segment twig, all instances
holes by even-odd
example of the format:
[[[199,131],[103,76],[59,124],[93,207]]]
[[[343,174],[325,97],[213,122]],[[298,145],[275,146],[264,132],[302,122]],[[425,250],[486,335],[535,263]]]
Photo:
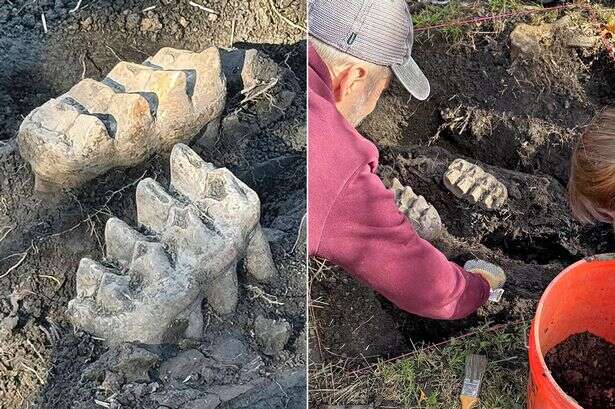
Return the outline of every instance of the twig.
[[[42,278],[47,278],[55,281],[58,285],[58,287],[61,287],[62,284],[61,284],[60,280],[56,277],[49,275],[42,275],[42,274],[38,276]]]
[[[234,18],[232,22],[231,30],[231,34],[229,48],[232,48],[234,43],[235,34],[236,24],[236,18]]]
[[[277,305],[284,305],[284,303],[278,301],[276,296],[268,294],[260,288],[256,286],[250,285],[246,285],[246,289],[253,293],[252,299],[261,298],[263,299],[270,304]]]
[[[307,220],[307,212],[302,218],[299,227],[296,240],[291,250],[292,255],[295,251],[300,242],[303,235],[303,230],[305,227],[305,223]]]
[[[85,57],[85,53],[84,53],[81,59],[83,70],[82,68],[82,73],[81,77],[82,81],[85,77],[86,71]]]
[[[3,227],[3,229],[7,229],[4,233],[0,238],[0,242],[1,242],[6,238],[8,234],[10,234],[13,229],[14,231],[14,228],[12,227]]]
[[[212,14],[218,15],[218,13],[214,10],[210,8],[204,6],[200,4],[196,3],[192,1],[189,1],[189,4],[202,10]]]
[[[37,371],[30,367],[25,364],[26,363],[21,362],[21,365],[26,369],[35,374],[38,379],[43,386],[45,383],[44,381],[38,373]]]
[[[44,13],[41,13],[41,17],[44,33],[48,33],[48,30],[45,15]]]
[[[78,0],[77,4],[76,4],[75,8],[74,8],[70,10],[69,9],[69,13],[74,13],[79,10],[80,6],[81,6],[82,0]]]
[[[142,10],[143,13],[154,10],[157,6],[154,5],[154,6],[147,7]]]
[[[258,91],[253,94],[248,96],[248,95],[240,102],[240,106],[246,103],[255,99],[261,95],[265,93],[274,87],[278,82],[278,78],[274,78],[271,82]],[[246,89],[241,92],[242,94],[246,94],[250,92],[250,91],[255,88],[248,88],[250,89]]]
[[[29,249],[24,252],[20,260],[6,271],[4,274],[0,275],[0,279],[5,277],[11,273],[14,270],[19,267],[19,266],[25,259],[29,253],[31,248],[31,246]]]
[[[105,47],[109,49],[112,53],[118,60],[118,61],[122,61],[122,60],[114,50],[109,45],[105,45]]]
[[[292,27],[301,31],[302,32],[307,32],[306,28],[294,22],[285,16],[281,14],[281,13],[277,8],[273,0],[269,0],[269,4],[270,8],[278,18],[282,19],[283,21]]]

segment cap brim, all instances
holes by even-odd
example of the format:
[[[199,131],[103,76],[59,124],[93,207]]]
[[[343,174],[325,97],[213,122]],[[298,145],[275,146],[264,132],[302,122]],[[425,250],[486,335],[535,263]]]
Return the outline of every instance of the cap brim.
[[[430,94],[430,85],[428,80],[420,68],[411,57],[403,64],[399,65],[395,65],[391,67],[396,76],[408,91],[416,98],[421,101],[427,99]]]

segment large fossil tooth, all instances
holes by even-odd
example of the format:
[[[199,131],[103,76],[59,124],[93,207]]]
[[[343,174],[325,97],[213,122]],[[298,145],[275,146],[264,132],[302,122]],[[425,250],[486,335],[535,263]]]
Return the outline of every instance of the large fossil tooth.
[[[189,141],[211,121],[220,116],[226,102],[226,84],[218,49],[213,47],[199,53],[165,48],[143,64],[119,62],[101,82],[90,79],[83,79],[66,93],[33,110],[22,123],[18,135],[20,153],[31,165],[36,177],[36,189],[41,190],[56,190],[63,187],[75,187],[117,166],[132,166],[141,162],[154,153],[168,151],[177,143]]]
[[[230,172],[207,163],[185,145],[178,144],[171,153],[172,186],[168,189],[151,179],[143,179],[136,188],[138,221],[147,232],[141,233],[119,219],[111,218],[107,223],[105,233],[107,252],[105,265],[86,258],[81,261],[76,277],[77,295],[69,304],[68,314],[73,324],[113,343],[135,341],[150,343],[176,342],[183,337],[201,337],[203,328],[202,302],[204,298],[215,312],[221,315],[233,314],[238,301],[237,264],[244,257],[246,268],[256,279],[266,280],[276,272],[270,249],[259,223],[260,207],[257,195]],[[221,187],[208,187],[207,174],[220,178]]]
[[[455,196],[462,198],[473,204],[478,204],[488,209],[497,209],[503,206],[509,196],[505,185],[499,181],[492,175],[486,172],[477,165],[473,164],[462,159],[456,159],[450,165],[444,176],[444,184]]]

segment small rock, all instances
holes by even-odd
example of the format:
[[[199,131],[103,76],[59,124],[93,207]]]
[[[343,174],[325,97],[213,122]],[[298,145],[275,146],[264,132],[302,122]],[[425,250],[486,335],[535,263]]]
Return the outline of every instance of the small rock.
[[[256,319],[254,325],[254,329],[257,342],[262,348],[263,353],[270,356],[276,356],[280,354],[284,348],[290,337],[291,333],[291,327],[289,323],[284,320],[269,320],[260,315]]]
[[[141,31],[150,32],[154,32],[159,31],[163,27],[157,15],[154,14],[153,16],[144,18],[141,21],[141,26],[140,24]]]
[[[202,353],[195,349],[191,349],[189,350],[180,352],[178,355],[166,361],[161,365],[160,372],[163,377],[183,381],[190,377],[197,378],[202,375],[203,370],[209,369],[207,367],[206,357]]]
[[[179,19],[179,23],[182,27],[186,28],[189,24],[189,21],[185,18],[182,15]]]
[[[110,371],[106,371],[105,378],[101,384],[101,388],[106,391],[119,391],[123,382],[123,377],[120,375]]]
[[[87,18],[81,22],[82,29],[83,28],[87,30],[91,27],[93,23],[93,18],[91,17],[89,17]]]
[[[135,13],[131,13],[126,16],[126,21],[125,25],[127,30],[132,30],[137,28],[139,24],[139,19],[140,19],[139,15]]]

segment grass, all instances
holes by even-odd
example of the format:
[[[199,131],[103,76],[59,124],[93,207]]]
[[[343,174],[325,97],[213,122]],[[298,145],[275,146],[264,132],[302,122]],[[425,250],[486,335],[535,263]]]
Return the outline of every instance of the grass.
[[[463,380],[466,354],[479,353],[487,356],[490,363],[481,388],[480,397],[482,403],[481,407],[493,409],[508,409],[525,408],[527,377],[527,364],[526,335],[530,326],[526,323],[520,322],[503,327],[489,328],[485,326],[478,329],[469,336],[462,339],[454,339],[440,346],[430,346],[420,349],[405,357],[389,362],[381,362],[371,367],[353,371],[346,370],[344,362],[319,366],[311,365],[310,378],[311,392],[318,403],[338,404],[343,403],[365,404],[371,402],[382,402],[382,406],[434,409],[459,407],[459,395]]]

